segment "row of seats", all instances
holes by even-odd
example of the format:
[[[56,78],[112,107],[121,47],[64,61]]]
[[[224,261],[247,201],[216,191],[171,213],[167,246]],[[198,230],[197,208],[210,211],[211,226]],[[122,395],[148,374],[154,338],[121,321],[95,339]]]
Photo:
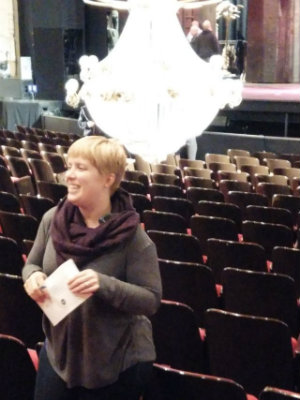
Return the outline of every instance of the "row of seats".
[[[198,168],[197,172],[206,173],[202,177],[185,175],[192,172],[191,166],[205,167],[212,160],[226,158],[228,162],[229,155],[206,154],[205,161],[199,160],[177,160],[177,165],[164,164],[148,165],[150,171],[148,175],[143,171],[126,171],[125,180],[121,183],[122,187],[132,193],[134,206],[139,211],[146,230],[160,230],[187,233],[187,228],[201,243],[202,254],[207,254],[207,239],[211,237],[230,240],[239,240],[244,236],[245,241],[257,242],[265,248],[268,260],[272,258],[272,249],[276,246],[285,246],[292,247],[297,246],[296,235],[299,225],[300,197],[296,188],[294,192],[289,184],[292,180],[297,188],[300,182],[300,168],[297,176],[288,177],[284,175],[278,175],[283,184],[268,182],[259,182],[254,186],[246,173],[237,171],[231,172],[234,176],[227,175],[228,171],[217,171],[218,180],[211,179],[211,171],[206,168]],[[166,213],[180,214],[175,216]],[[277,160],[269,158],[265,160]],[[236,178],[240,175],[241,179]]]
[[[162,278],[163,292],[164,299],[186,303],[194,310],[198,327],[204,327],[204,316],[207,309],[212,308],[221,308],[229,311],[275,318],[282,320],[290,327],[292,337],[298,338],[299,333],[299,299],[299,287],[295,287],[297,283],[288,273],[284,273],[255,271],[251,266],[245,269],[228,267],[228,264],[221,270],[219,282],[221,286],[216,286],[212,268],[208,265],[175,261],[160,258],[159,263]]]
[[[300,394],[289,390],[277,388],[273,386],[267,386],[262,389],[257,397],[253,395],[247,394],[243,386],[231,379],[217,376],[180,370],[155,363],[153,373],[153,377],[142,400],[178,400],[187,399],[196,400],[200,399],[205,400],[253,400],[257,399],[262,400],[295,400],[300,399]],[[0,365],[0,370],[2,379],[1,386],[1,393],[3,398],[8,399],[17,399],[30,400],[33,398],[37,364],[37,352],[31,349],[27,349],[25,344],[17,338],[11,336],[0,334],[0,341],[1,356]]]
[[[178,166],[166,164],[148,164],[148,167],[137,171],[143,172],[149,178],[156,183],[162,183],[177,184],[180,186],[181,182],[176,178],[182,178],[186,176],[192,176],[203,179],[202,184],[210,184],[204,180],[204,179],[213,180],[213,181],[209,187],[214,188],[221,179],[237,180],[243,182],[251,182],[254,187],[256,186],[258,182],[263,181],[284,185],[292,184],[293,178],[296,177],[300,178],[299,168],[287,167],[274,168],[272,172],[269,171],[268,167],[260,165],[242,165],[241,169],[237,169],[236,164],[230,163],[209,163],[208,167],[203,161],[197,160],[202,166],[197,168],[185,165],[182,169]],[[144,177],[139,177],[137,172],[132,172],[133,178],[135,174],[145,186],[147,183]],[[186,164],[191,164],[191,160],[184,160]],[[162,176],[153,174],[166,174]],[[130,180],[130,173],[128,173],[129,178]],[[202,181],[198,180],[199,184]]]
[[[19,398],[26,400],[33,400],[37,361],[33,357],[33,353],[36,358],[36,352],[27,348],[35,348],[37,344],[44,340],[44,334],[42,330],[42,313],[40,309],[25,293],[20,275],[24,262],[23,253],[27,254],[32,244],[40,220],[45,211],[55,205],[66,193],[65,187],[57,182],[56,175],[62,172],[66,169],[63,155],[76,137],[35,128],[27,128],[18,126],[18,132],[12,132],[5,130],[0,131],[1,155],[0,180],[1,184],[0,201],[1,214],[0,221],[3,236],[0,236],[0,343],[1,353],[0,368],[2,380],[1,385],[1,396],[6,399]],[[47,167],[38,167],[30,159],[36,160]]]
[[[65,156],[69,146],[75,138],[73,136],[40,130],[39,132],[33,131],[32,127],[24,132],[11,133],[2,131],[1,139],[14,142],[0,145],[0,224],[2,234],[14,240],[19,248],[19,252],[15,251],[18,260],[20,254],[27,254],[35,237],[39,223],[44,213],[56,204],[67,194],[67,189],[64,183],[64,175],[67,167]],[[41,136],[53,140],[58,137],[66,141],[66,145],[40,142]],[[14,259],[14,263],[10,262],[4,268],[5,272],[10,273],[11,265],[15,264],[14,272],[20,269],[18,261]],[[17,137],[17,133],[26,136],[27,141]],[[8,247],[14,247],[9,242]],[[15,134],[15,138],[10,137]]]
[[[79,138],[79,136],[75,134],[64,133],[62,132],[52,131],[45,129],[32,127],[28,127],[17,125],[16,127],[17,131],[12,131],[5,129],[0,130],[0,138],[8,139],[25,140],[36,142],[41,141],[39,142],[67,145],[75,140]]]
[[[243,382],[243,385],[245,385],[245,390],[250,393],[254,393],[254,391],[248,384]],[[287,388],[292,389],[294,388],[293,383],[291,386],[287,385],[286,386]],[[278,382],[279,386],[281,385],[281,380],[280,382],[278,381],[274,381],[276,385],[277,382]],[[187,340],[187,332],[185,332],[185,337]],[[172,248],[174,249],[174,241],[171,247]],[[153,319],[154,329],[155,327],[155,322]],[[237,381],[239,381],[241,382],[240,378],[238,377]],[[199,325],[197,322],[196,324],[197,328]],[[210,369],[210,372],[213,373],[212,371],[214,370]],[[178,353],[180,354],[181,352],[179,349]],[[258,394],[257,388],[256,391],[255,393]],[[161,259],[160,265],[163,261]],[[216,373],[217,376],[218,374],[218,376],[221,374]],[[186,235],[191,237],[193,237],[190,235]],[[207,286],[205,290],[206,292],[207,290]],[[216,303],[216,305],[219,305],[219,303]],[[289,379],[290,379],[290,377],[286,378]],[[185,249],[186,251],[187,253],[187,249]],[[159,361],[161,362],[161,358]],[[188,370],[191,368],[187,368]],[[160,308],[163,309],[163,308],[164,307]],[[166,329],[169,330],[169,328]],[[160,345],[156,346],[159,347],[159,346]],[[225,376],[223,375],[221,375],[221,376]],[[162,266],[161,269],[162,271]],[[217,300],[218,302],[218,297]],[[187,307],[189,306],[184,306]],[[262,385],[261,388],[263,387]],[[204,265],[203,267],[205,267]],[[206,268],[208,268],[207,266]],[[215,307],[214,305],[213,307]],[[158,313],[157,315],[159,315]],[[178,320],[180,320],[179,318]],[[174,353],[173,351],[172,353]],[[207,311],[207,308],[206,309]],[[199,338],[199,335],[198,336]],[[165,346],[164,347],[165,349]],[[288,376],[288,373],[287,374]]]
[[[281,321],[271,318],[263,318],[251,315],[240,314],[212,308],[207,310],[205,314],[205,322],[206,334],[205,341],[200,339],[193,311],[189,306],[179,303],[163,300],[159,311],[152,319],[153,329],[157,352],[157,362],[160,368],[169,368],[233,380],[243,388],[239,390],[245,393],[243,397],[236,398],[248,398],[257,398],[266,386],[273,386],[283,389],[294,391],[299,391],[299,366],[296,368],[296,359],[291,344],[290,332],[287,325]],[[162,399],[169,399],[168,393],[174,394],[172,388],[166,388],[160,379],[168,379],[165,373],[159,371],[163,375],[159,378],[158,392],[162,394]],[[210,398],[208,393],[203,398]],[[194,394],[191,398],[198,398]],[[152,396],[152,399],[161,397]]]
[[[163,286],[164,299],[161,308],[152,320],[158,356],[155,375],[159,383],[150,399],[184,398],[187,393],[194,398],[217,379],[220,383],[224,377],[237,382],[242,395],[230,393],[228,398],[245,398],[246,392],[261,398],[265,396],[288,396],[287,391],[265,389],[266,384],[292,390],[299,390],[299,379],[296,383],[293,376],[299,376],[299,363],[296,369],[291,344],[291,335],[299,336],[299,312],[297,301],[299,294],[300,249],[293,249],[292,229],[288,243],[290,247],[274,246],[266,248],[252,242],[257,240],[258,225],[251,226],[254,240],[246,235],[245,228],[234,232],[234,240],[210,238],[210,233],[200,232],[196,235],[196,225],[203,214],[212,214],[208,221],[217,225],[218,214],[232,219],[242,227],[259,217],[286,224],[297,229],[299,204],[293,209],[295,217],[292,223],[288,210],[282,218],[280,206],[274,212],[266,196],[252,192],[253,198],[261,202],[252,204],[245,191],[242,206],[235,214],[229,198],[199,199],[194,203],[196,215],[190,214],[190,225],[177,215],[174,219],[170,211],[179,211],[174,208],[158,212],[157,198],[166,196],[153,195],[151,182],[158,178],[166,180],[161,185],[169,183],[172,175],[173,183],[182,189],[182,176],[192,171],[181,170],[181,175],[174,173],[163,176],[164,172],[151,170],[145,186],[149,204],[143,197],[146,208],[142,209],[142,193],[132,194],[134,205],[141,201],[141,215],[145,228],[157,247]],[[231,230],[219,224],[214,233],[227,234]],[[287,254],[293,259],[293,279],[284,268],[291,266]],[[206,339],[201,342],[198,331],[198,326],[205,327]],[[205,255],[199,243],[204,235],[206,240]],[[265,245],[271,234],[265,231],[261,235]],[[273,274],[268,273],[268,260],[273,260]],[[222,297],[216,290],[215,282],[222,284]],[[220,190],[220,178],[211,189]],[[185,185],[183,192],[186,197],[191,186]],[[238,231],[243,232],[244,242],[239,241]],[[288,178],[282,177],[282,185],[288,186]],[[239,194],[240,190],[228,190],[227,194]],[[162,226],[168,226],[170,232],[161,232]],[[136,172],[128,172],[127,177],[137,176]],[[187,324],[189,313],[194,323]],[[241,181],[249,182],[248,177],[244,175]],[[189,225],[192,236],[185,230]],[[216,176],[225,177],[218,170]],[[226,268],[240,266],[247,269]],[[184,312],[177,314],[178,307]],[[227,395],[224,388],[222,399]],[[171,381],[175,391],[170,390]],[[209,378],[202,375],[209,372]],[[291,191],[284,196],[292,196]],[[211,175],[202,179],[211,179]],[[184,200],[185,196],[176,196]],[[207,218],[204,225],[207,229]],[[208,392],[213,393],[217,388]]]
[[[144,400],[180,400],[184,399],[199,400],[253,400],[257,397],[247,395],[243,387],[239,384],[231,379],[221,377],[190,372],[176,369],[164,365],[154,364],[154,378],[151,383],[151,386]],[[300,394],[286,390],[268,386],[259,393],[259,400],[296,400],[300,399]]]
[[[286,303],[288,291],[291,299],[293,293],[291,280],[284,278],[290,285],[282,286],[283,279],[274,275],[273,286],[266,286],[263,298],[257,296],[259,289],[267,281],[253,281],[251,287],[245,290],[248,284],[244,286],[243,300],[239,298],[241,294],[241,288],[232,289],[235,279],[231,280],[231,289],[224,284],[224,310],[209,308],[204,311],[204,325],[206,336],[201,338],[198,328],[199,324],[196,313],[190,306],[163,299],[161,307],[157,314],[152,317],[154,336],[157,352],[157,363],[169,366],[173,368],[224,377],[235,381],[242,385],[247,393],[257,395],[267,384],[295,391],[297,383],[293,378],[293,370],[298,378],[300,371],[291,366],[296,360],[293,355],[291,344],[291,334],[290,321],[281,322],[270,318],[251,317],[237,313],[237,308],[252,305],[258,310],[265,309],[273,296],[277,304],[290,306],[290,302]],[[1,332],[14,334],[30,346],[43,339],[43,335],[41,331],[41,310],[25,295],[20,278],[0,274],[1,317],[0,315]],[[169,265],[169,275],[177,286],[172,288],[174,293],[181,285],[190,291],[190,297],[196,294],[194,287],[197,281],[196,269],[204,270],[209,268],[202,266],[185,265],[190,271],[195,270],[193,275],[179,275],[176,263]],[[208,288],[201,275],[202,293],[198,293],[198,299],[194,299],[194,303],[198,300],[201,305]],[[231,274],[241,274],[238,270],[230,268],[224,272],[228,286]],[[161,260],[160,265],[164,284],[166,276],[166,271],[162,265],[167,263]],[[246,277],[251,280],[255,274],[243,271]],[[252,354],[251,362],[247,363],[248,355]],[[235,300],[231,300],[237,291],[238,295]],[[218,306],[217,302],[206,306]],[[232,355],[232,349],[237,346]],[[270,352],[273,358],[270,362]],[[276,283],[277,278],[281,280]]]

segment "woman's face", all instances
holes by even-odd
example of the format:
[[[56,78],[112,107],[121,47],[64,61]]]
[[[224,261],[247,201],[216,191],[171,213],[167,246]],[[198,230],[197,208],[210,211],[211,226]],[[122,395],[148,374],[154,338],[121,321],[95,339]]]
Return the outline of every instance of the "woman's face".
[[[67,197],[69,201],[79,207],[85,208],[90,207],[97,203],[106,197],[110,199],[110,190],[112,174],[107,175],[103,174],[100,174],[96,167],[91,164],[89,160],[79,157],[68,157],[68,169],[66,173],[66,182],[68,190],[68,194]]]

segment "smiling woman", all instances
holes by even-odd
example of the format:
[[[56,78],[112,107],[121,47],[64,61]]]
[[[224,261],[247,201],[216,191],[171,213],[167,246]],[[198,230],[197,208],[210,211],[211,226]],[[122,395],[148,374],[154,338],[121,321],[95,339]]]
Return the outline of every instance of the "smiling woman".
[[[68,195],[57,207],[50,210],[44,215],[34,244],[23,270],[23,277],[27,294],[39,303],[45,301],[47,289],[41,290],[45,278],[66,260],[73,259],[80,271],[67,285],[76,296],[91,295],[84,303],[54,327],[44,315],[43,325],[46,336],[45,345],[41,353],[36,388],[35,400],[70,399],[74,400],[91,399],[138,400],[151,374],[152,363],[155,358],[151,324],[148,318],[158,309],[161,297],[161,284],[155,246],[140,226],[138,215],[133,207],[128,193],[119,188],[126,164],[126,153],[118,141],[97,136],[88,136],[75,141],[68,151],[68,170],[66,174]]]
[[[92,136],[84,141],[75,142],[71,147],[68,153],[68,170],[66,173],[66,182],[68,189],[68,200],[78,207],[88,227],[95,227],[99,225],[99,220],[104,216],[111,212],[110,197],[118,187],[123,176],[126,164],[126,155],[122,146],[116,140],[96,139]]]

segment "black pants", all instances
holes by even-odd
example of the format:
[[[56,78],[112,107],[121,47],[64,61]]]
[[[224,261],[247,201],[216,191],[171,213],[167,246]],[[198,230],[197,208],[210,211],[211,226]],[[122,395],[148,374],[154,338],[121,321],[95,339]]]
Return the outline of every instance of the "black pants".
[[[148,383],[151,376],[152,366],[152,362],[142,362],[137,364],[121,373],[117,382],[111,385],[97,389],[87,389],[82,387],[78,387],[70,389],[67,388],[65,383],[56,373],[51,366],[48,360],[45,348],[43,348],[40,353],[39,369],[37,375],[34,400],[138,400],[143,393],[144,389]]]

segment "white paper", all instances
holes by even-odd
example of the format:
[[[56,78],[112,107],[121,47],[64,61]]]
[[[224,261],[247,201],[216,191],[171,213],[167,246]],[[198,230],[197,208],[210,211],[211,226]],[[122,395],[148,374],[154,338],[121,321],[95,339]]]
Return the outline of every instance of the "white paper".
[[[69,259],[58,267],[45,281],[43,285],[49,296],[43,303],[39,303],[39,305],[45,314],[54,326],[56,325],[71,312],[85,301],[91,295],[82,296],[78,296],[72,293],[68,287],[67,282],[79,272],[78,268],[72,259]]]

